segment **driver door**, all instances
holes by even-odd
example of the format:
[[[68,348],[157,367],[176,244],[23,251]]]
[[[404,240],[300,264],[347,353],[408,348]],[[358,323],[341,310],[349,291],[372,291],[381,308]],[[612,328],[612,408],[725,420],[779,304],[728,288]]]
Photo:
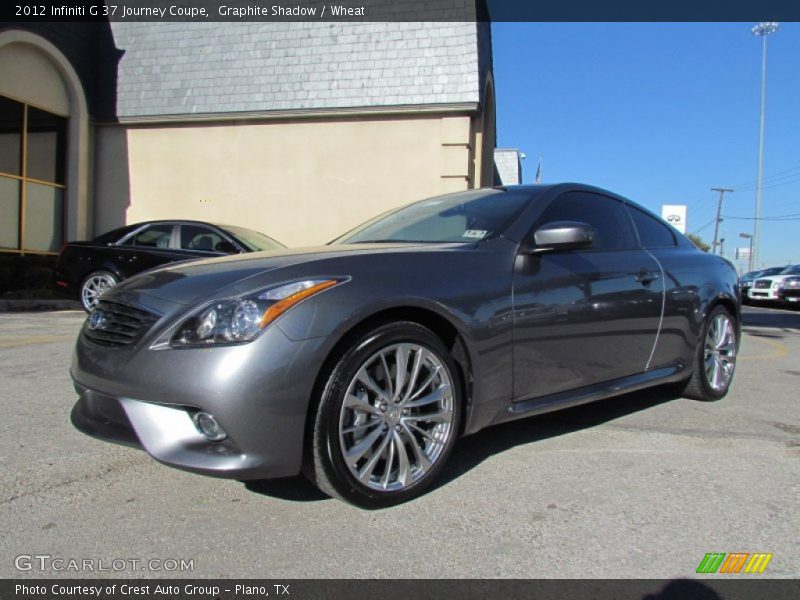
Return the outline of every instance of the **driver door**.
[[[587,192],[569,192],[555,199],[538,220],[533,229],[553,221],[580,221],[592,226],[594,237],[591,247],[577,250],[555,250],[539,254],[520,254],[516,259],[513,277],[514,319],[514,400],[525,400],[598,384],[645,371],[655,344],[660,324],[663,299],[663,285],[659,263],[639,246],[638,239],[622,202],[614,198]]]

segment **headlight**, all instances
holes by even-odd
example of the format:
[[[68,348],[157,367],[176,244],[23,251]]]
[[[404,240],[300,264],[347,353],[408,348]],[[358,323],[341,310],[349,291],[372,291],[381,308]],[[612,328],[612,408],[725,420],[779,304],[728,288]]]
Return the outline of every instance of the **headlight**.
[[[187,318],[176,328],[169,341],[172,347],[191,347],[248,342],[253,339],[272,322],[295,305],[307,298],[345,281],[344,279],[310,279],[279,285],[238,297],[219,300],[203,307]]]

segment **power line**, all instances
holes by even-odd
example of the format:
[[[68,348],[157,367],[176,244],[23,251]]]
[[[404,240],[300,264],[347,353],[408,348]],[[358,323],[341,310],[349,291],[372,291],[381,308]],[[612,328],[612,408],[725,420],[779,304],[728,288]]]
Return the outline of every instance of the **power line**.
[[[704,225],[698,229],[697,229],[692,232],[690,232],[694,235],[698,234],[707,228],[714,223],[716,219],[712,219],[712,220],[708,222]]]
[[[729,215],[724,216],[724,219],[747,220],[766,220],[777,221],[788,220],[786,221],[800,220],[800,213],[794,213],[792,214],[782,215],[780,216],[756,217],[728,216]]]
[[[796,166],[782,171],[777,172],[763,178],[761,182],[770,182],[773,180],[781,179],[793,176],[800,173],[800,166]],[[757,180],[750,180],[734,185],[730,186],[736,189],[753,188],[757,185]]]
[[[782,179],[780,180],[774,180],[762,186],[763,190],[764,189],[779,187],[786,185],[791,185],[800,182],[800,178],[791,179]],[[748,186],[744,186],[736,189],[745,190],[752,190],[757,187],[754,185],[750,185]],[[791,177],[795,177],[799,174],[792,174]]]

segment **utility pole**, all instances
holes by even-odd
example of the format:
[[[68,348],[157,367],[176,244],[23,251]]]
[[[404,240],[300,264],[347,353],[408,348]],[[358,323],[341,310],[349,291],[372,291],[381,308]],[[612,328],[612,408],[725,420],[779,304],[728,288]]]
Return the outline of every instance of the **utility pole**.
[[[710,190],[719,192],[719,198],[716,216],[714,234],[712,245],[712,254],[716,254],[718,242],[719,225],[722,220],[721,217],[721,212],[724,194],[727,192],[732,192],[735,190],[728,188],[712,188]]]
[[[760,126],[758,154],[758,160],[757,183],[755,203],[755,215],[752,241],[753,245],[752,254],[753,268],[758,268],[758,264],[760,241],[760,225],[762,200],[765,122],[766,88],[767,46],[767,37],[777,31],[779,24],[775,22],[762,22],[752,28],[752,34],[762,38],[761,101],[760,114]]]

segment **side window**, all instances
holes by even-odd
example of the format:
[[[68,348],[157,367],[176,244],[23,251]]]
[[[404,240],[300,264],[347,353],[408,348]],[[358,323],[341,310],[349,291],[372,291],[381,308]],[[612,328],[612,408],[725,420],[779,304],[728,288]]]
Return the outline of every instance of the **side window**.
[[[597,250],[626,250],[638,247],[635,234],[622,202],[609,197],[591,193],[581,192],[569,192],[557,198],[549,205],[540,218],[537,226],[556,221],[578,221],[586,223],[594,229],[594,236],[591,248]]]
[[[161,225],[153,225],[145,228],[126,241],[124,245],[140,247],[161,248],[169,248],[173,225],[169,224],[163,224]]]
[[[194,225],[181,225],[180,245],[181,249],[187,250],[204,251],[212,252],[217,251],[219,243],[224,240],[218,233],[206,227]]]
[[[629,205],[628,210],[634,222],[642,246],[646,248],[671,247],[677,245],[676,238],[669,225],[661,222],[634,206]]]

